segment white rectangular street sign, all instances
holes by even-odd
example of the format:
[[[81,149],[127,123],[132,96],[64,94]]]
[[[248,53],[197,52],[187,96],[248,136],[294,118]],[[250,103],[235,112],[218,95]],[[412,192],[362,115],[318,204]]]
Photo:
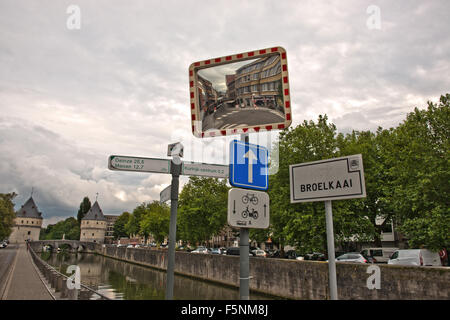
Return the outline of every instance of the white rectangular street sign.
[[[197,176],[205,176],[219,178],[228,178],[229,170],[229,166],[227,165],[208,164],[204,163],[198,163],[186,161],[187,162],[183,161],[182,171],[181,173],[182,175]]]
[[[266,192],[237,188],[233,188],[229,190],[228,197],[228,211],[227,220],[229,225],[233,227],[244,228],[248,228],[265,229],[269,227],[269,196]]]
[[[358,198],[366,197],[363,163],[361,154],[348,156],[299,164],[290,165],[289,169],[290,179],[290,193],[291,203],[336,200]]]
[[[164,189],[160,193],[160,203],[163,203],[170,200],[171,196],[171,185],[170,185]]]
[[[111,155],[108,162],[108,168],[112,170],[130,171],[139,172],[147,172],[166,173],[170,173],[170,164],[171,160],[167,159],[146,158],[125,156]]]

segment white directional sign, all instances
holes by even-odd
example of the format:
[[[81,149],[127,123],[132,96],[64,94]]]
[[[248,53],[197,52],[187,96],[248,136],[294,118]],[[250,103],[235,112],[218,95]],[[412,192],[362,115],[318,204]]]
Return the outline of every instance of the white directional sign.
[[[170,185],[164,189],[160,193],[160,203],[163,203],[170,200],[171,196],[171,185]]]
[[[360,198],[366,197],[364,174],[362,156],[359,154],[344,157],[292,165],[291,164],[289,169],[290,175],[290,189],[291,203],[321,201]]]
[[[229,173],[229,166],[225,165],[210,164],[190,162],[186,161],[188,162],[183,162],[182,172],[181,173],[182,175],[197,176],[204,176],[220,178],[227,178]]]
[[[111,155],[108,160],[108,168],[112,170],[130,171],[139,172],[152,172],[169,174],[170,172],[171,159],[163,159],[147,158],[124,156]],[[200,163],[187,161],[183,161],[182,166],[181,175],[198,176],[203,176],[219,178],[228,178],[229,174],[229,165],[223,165]]]
[[[112,170],[144,172],[170,173],[170,160],[164,159],[145,158],[125,156],[111,155],[108,162],[108,168]]]
[[[269,196],[266,192],[237,188],[233,188],[229,190],[228,199],[228,212],[227,221],[230,226],[242,228],[250,228],[265,229],[269,227]]]

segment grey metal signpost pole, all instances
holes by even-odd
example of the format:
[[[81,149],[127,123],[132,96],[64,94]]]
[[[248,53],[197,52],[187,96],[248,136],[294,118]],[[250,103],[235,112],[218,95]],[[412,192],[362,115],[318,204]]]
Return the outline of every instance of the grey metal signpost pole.
[[[332,204],[331,200],[325,201],[326,223],[327,240],[328,256],[329,275],[329,279],[330,299],[333,300],[338,300],[337,290],[336,267],[335,259],[334,236],[333,228],[332,209]]]
[[[169,230],[168,262],[167,269],[166,296],[166,300],[173,300],[174,274],[175,255],[176,235],[176,230],[177,208],[178,204],[179,182],[179,176],[181,173],[182,163],[178,157],[174,156],[174,158],[171,163],[171,172],[172,176],[171,189],[171,210]]]
[[[239,241],[240,249],[240,283],[239,292],[240,300],[250,300],[249,293],[249,228],[240,228],[240,243]],[[249,134],[241,134],[241,141],[248,143],[249,141]]]

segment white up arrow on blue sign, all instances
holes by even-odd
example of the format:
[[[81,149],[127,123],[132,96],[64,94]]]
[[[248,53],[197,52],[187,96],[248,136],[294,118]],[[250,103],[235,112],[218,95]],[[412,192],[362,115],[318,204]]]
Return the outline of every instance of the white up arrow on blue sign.
[[[235,187],[245,188],[249,189],[266,190],[268,189],[268,150],[264,147],[258,145],[247,143],[237,140],[233,140],[230,144],[230,157],[229,180],[231,185]]]

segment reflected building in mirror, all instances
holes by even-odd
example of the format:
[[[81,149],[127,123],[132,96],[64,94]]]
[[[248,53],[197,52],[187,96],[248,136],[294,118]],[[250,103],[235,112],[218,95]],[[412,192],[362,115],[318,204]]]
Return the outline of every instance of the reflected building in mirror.
[[[218,98],[218,93],[214,88],[211,82],[198,74],[198,91],[199,103],[201,110],[201,119],[203,120],[206,115],[211,113],[214,111],[214,107],[217,102]]]
[[[280,55],[273,55],[271,56],[262,58],[252,62],[239,68],[236,72],[234,82],[236,101],[236,105],[242,108],[249,107],[267,107],[272,109],[276,109],[284,113],[283,103],[282,86],[281,80],[282,75]]]

